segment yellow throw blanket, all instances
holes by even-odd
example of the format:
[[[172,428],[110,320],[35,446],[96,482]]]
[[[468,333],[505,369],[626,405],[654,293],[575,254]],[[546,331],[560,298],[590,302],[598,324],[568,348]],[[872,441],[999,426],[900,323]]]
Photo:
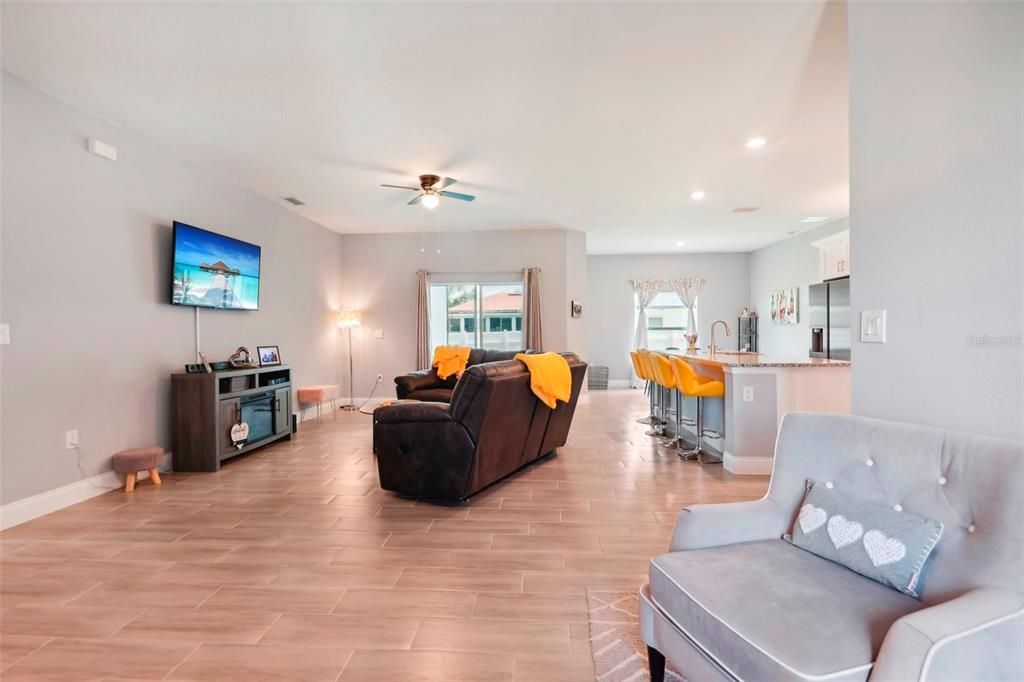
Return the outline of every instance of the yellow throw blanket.
[[[461,373],[466,369],[471,349],[468,347],[446,346],[439,346],[435,348],[432,366],[436,368],[438,376],[442,379],[446,379],[453,375],[461,376]]]
[[[552,352],[538,354],[515,354],[515,359],[524,362],[531,375],[531,388],[535,395],[551,409],[556,408],[556,401],[568,402],[571,396],[572,380],[570,369],[567,361],[559,354]]]

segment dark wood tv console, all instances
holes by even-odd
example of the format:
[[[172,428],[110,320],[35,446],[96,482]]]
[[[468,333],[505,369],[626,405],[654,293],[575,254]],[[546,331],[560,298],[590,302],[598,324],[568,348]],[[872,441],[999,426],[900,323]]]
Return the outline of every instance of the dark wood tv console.
[[[292,438],[291,374],[289,365],[265,367],[237,369],[194,374],[176,373],[172,375],[172,402],[173,470],[186,472],[214,472],[219,470],[222,461],[279,440]],[[231,430],[244,414],[250,427],[250,437],[240,448],[232,442]]]

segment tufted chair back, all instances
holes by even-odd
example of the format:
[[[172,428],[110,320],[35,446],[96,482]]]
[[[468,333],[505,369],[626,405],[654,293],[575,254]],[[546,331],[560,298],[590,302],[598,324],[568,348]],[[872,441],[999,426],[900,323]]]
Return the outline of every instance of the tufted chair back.
[[[651,352],[645,349],[641,349],[637,351],[637,356],[640,368],[642,370],[640,376],[647,381],[656,381],[652,363]]]
[[[669,389],[677,389],[675,376],[670,359],[659,353],[650,353],[649,356],[652,366],[656,382],[663,387]]]
[[[774,466],[768,497],[796,515],[808,480],[832,482],[836,492],[942,522],[945,527],[924,579],[924,603],[943,602],[977,586],[996,586],[1021,592],[1024,570],[1024,445],[1010,441],[860,417],[819,413],[791,413],[784,416],[776,446]]]

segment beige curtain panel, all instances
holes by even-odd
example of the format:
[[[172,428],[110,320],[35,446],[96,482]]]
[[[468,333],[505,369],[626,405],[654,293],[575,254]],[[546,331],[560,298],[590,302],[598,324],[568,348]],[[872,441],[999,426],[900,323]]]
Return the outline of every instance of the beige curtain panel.
[[[682,301],[688,312],[688,319],[687,334],[695,334],[697,331],[694,310],[700,291],[706,280],[700,277],[684,277],[668,281]]]
[[[417,298],[416,343],[417,352],[416,365],[417,369],[426,369],[430,367],[431,361],[429,342],[429,316],[428,293],[428,271],[420,269],[417,273]]]
[[[541,313],[540,268],[524,268],[523,273],[523,320],[524,348],[534,350],[543,350]]]

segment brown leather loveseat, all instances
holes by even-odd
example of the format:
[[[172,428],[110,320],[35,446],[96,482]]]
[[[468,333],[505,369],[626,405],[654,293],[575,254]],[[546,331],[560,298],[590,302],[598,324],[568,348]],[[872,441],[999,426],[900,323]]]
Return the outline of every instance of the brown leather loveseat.
[[[438,500],[461,501],[565,444],[583,381],[587,365],[573,353],[563,353],[569,364],[572,377],[572,393],[568,403],[559,403],[553,411],[535,397],[530,387],[530,375],[523,363],[515,360],[482,364],[468,368],[456,385],[450,404],[429,402],[403,403],[380,407],[374,411],[373,440],[381,485],[384,489],[409,496]]]
[[[457,376],[452,376],[447,379],[442,379],[438,376],[436,368],[430,368],[395,377],[396,390],[397,398],[439,402],[449,402],[457,381]],[[512,360],[516,354],[530,351],[507,351],[472,348],[467,363],[467,367],[485,363]]]

